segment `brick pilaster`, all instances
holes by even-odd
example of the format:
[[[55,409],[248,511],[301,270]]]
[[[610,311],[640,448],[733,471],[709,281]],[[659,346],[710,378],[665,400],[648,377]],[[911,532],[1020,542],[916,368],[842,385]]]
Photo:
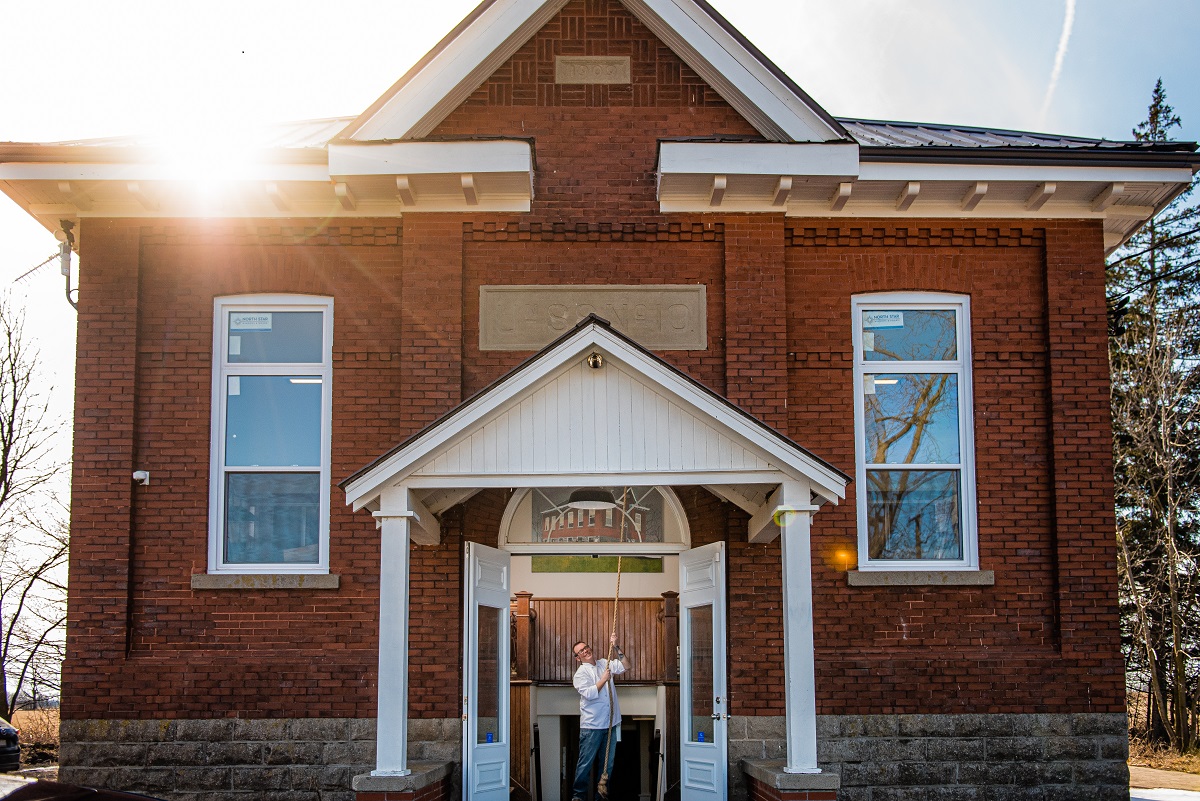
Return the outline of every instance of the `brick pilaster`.
[[[463,240],[461,219],[450,215],[414,215],[406,220],[403,232],[403,281],[400,325],[402,333],[403,378],[400,390],[410,434],[417,431],[454,407],[461,401],[462,388],[463,284]]]
[[[139,228],[130,223],[86,220],[80,230],[81,251],[76,378],[74,459],[72,469],[71,544],[68,599],[69,629],[63,675],[63,715],[70,718],[86,693],[81,688],[108,681],[107,675],[120,668],[126,653],[130,571],[132,478],[134,447],[139,279]]]
[[[725,227],[726,377],[726,396],[745,410],[782,433],[787,434],[787,396],[788,392],[784,215],[746,215],[726,218]]]
[[[1114,672],[1122,669],[1114,635],[1117,624],[1111,421],[1107,388],[1109,384],[1102,226],[1073,223],[1046,227],[1046,300],[1053,495],[1053,530],[1057,561],[1060,634],[1064,655],[1072,652]]]

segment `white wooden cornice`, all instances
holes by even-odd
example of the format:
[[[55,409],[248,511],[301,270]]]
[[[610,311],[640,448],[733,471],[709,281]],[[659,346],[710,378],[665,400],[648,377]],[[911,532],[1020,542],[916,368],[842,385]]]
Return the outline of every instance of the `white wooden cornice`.
[[[129,218],[296,218],[393,217],[416,212],[529,212],[533,197],[533,158],[531,142],[516,139],[460,142],[342,143],[328,146],[328,163],[257,162],[237,165],[215,173],[185,162],[138,161],[132,148],[127,161],[54,161],[62,154],[52,146],[44,147],[45,160],[0,162],[0,188],[51,231],[59,229],[61,220],[94,217]]]
[[[1175,167],[1048,164],[1023,164],[919,162],[881,162],[862,159],[857,146],[841,144],[703,143],[661,142],[657,187],[661,211],[668,213],[783,213],[789,217],[830,218],[1014,219],[1098,219],[1104,222],[1106,250],[1112,250],[1191,183],[1191,169]],[[719,185],[719,203],[713,202]]]

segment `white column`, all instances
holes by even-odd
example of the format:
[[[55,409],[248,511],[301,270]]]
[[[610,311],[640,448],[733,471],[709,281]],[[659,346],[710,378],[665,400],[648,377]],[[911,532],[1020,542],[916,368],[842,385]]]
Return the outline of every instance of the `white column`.
[[[410,773],[407,767],[408,644],[409,604],[409,546],[411,511],[395,508],[385,495],[383,511],[375,513],[381,530],[378,690],[377,697],[377,752],[374,776],[402,776]]]
[[[781,531],[784,646],[785,693],[787,752],[785,773],[820,773],[817,763],[814,647],[810,533],[812,515],[816,510],[807,487],[786,483],[780,488],[775,518]]]

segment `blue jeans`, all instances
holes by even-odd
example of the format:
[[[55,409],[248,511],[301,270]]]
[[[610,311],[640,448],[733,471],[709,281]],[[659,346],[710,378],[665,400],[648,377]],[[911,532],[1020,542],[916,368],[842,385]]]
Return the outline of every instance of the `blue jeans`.
[[[608,772],[612,773],[618,736],[616,727],[609,729],[580,729],[579,754],[572,792],[572,798],[586,799],[590,782],[593,764],[599,756],[601,773],[604,771],[603,752],[606,739],[609,739]]]

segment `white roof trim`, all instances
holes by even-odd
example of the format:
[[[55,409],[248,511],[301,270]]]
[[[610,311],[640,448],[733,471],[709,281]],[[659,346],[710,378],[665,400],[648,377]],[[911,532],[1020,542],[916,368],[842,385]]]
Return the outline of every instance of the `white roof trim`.
[[[489,173],[517,173],[530,174],[532,170],[532,146],[526,141],[495,141],[426,142],[330,144],[328,150],[329,176],[341,176]]]
[[[846,178],[859,176],[859,146],[853,143],[815,144],[662,142],[659,153],[659,175],[686,174],[718,174],[796,176],[836,176]]]
[[[824,142],[848,139],[826,120],[828,114],[806,98],[798,97],[793,91],[708,14],[690,0],[621,0],[629,10],[769,140],[780,142]]]
[[[343,136],[358,141],[417,139],[427,135],[566,5],[565,0],[495,0],[422,65],[395,86],[343,132]],[[621,0],[625,7],[665,43],[768,139],[781,142],[822,142],[847,139],[827,113],[809,99],[800,96],[706,12],[690,0]]]
[[[379,108],[367,118],[356,120],[343,135],[358,141],[415,139],[427,135],[451,112],[566,5],[566,0],[496,0],[407,81],[392,87]]]
[[[786,440],[595,322],[590,323],[470,403],[453,412],[438,425],[362,473],[345,487],[348,504],[359,510],[375,501],[386,488],[403,482],[411,486],[498,486],[549,485],[560,479],[571,484],[592,483],[601,475],[622,477],[630,483],[683,484],[769,483],[788,479],[805,481],[817,493],[829,499],[844,498],[847,478]],[[565,371],[596,350],[655,387],[775,465],[777,469],[749,472],[710,471],[703,468],[656,473],[634,474],[595,473],[586,469],[569,471],[570,475],[555,476],[540,472],[526,476],[479,474],[421,478],[417,473],[445,451],[501,413],[537,391],[544,382]]]

